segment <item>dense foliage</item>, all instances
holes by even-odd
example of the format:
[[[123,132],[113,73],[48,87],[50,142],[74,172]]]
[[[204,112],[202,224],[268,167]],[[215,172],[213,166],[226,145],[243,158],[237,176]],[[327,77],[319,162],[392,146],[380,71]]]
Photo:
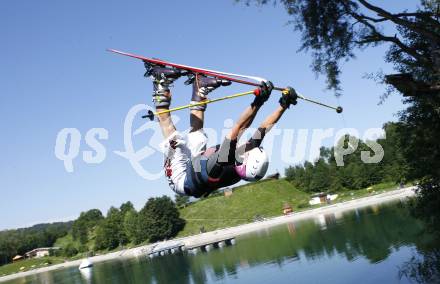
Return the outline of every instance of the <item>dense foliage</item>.
[[[104,218],[100,210],[96,209],[92,209],[85,212],[81,212],[79,218],[74,221],[72,228],[72,235],[74,239],[79,241],[83,246],[87,243],[90,233],[99,222]]]
[[[179,217],[179,212],[174,202],[167,195],[162,197],[150,198],[138,213],[131,202],[123,203],[119,208],[111,207],[108,211],[107,216],[100,222],[94,231],[95,238],[90,238],[89,241],[94,241],[94,249],[98,250],[109,249],[113,249],[130,243],[137,244],[148,241],[153,242],[173,237],[184,227],[185,221]]]
[[[291,23],[296,31],[301,33],[301,50],[310,51],[313,59],[312,68],[315,72],[326,75],[328,87],[336,91],[340,91],[340,82],[339,78],[341,62],[349,60],[355,57],[355,51],[381,44],[389,44],[389,50],[386,56],[386,61],[392,63],[397,71],[403,74],[410,74],[410,77],[393,77],[394,81],[386,81],[390,84],[396,86],[394,83],[397,78],[402,83],[407,85],[414,79],[420,87],[430,91],[440,91],[440,78],[439,49],[440,43],[439,4],[439,0],[422,0],[419,7],[412,12],[404,11],[395,14],[364,0],[236,0],[249,4],[254,3],[261,5],[272,3],[278,3],[284,6],[287,12],[292,18]]]
[[[10,262],[13,257],[18,254],[22,255],[31,250],[38,247],[49,247],[53,245],[57,239],[66,235],[72,226],[72,222],[64,222],[66,223],[58,222],[60,223],[44,224],[39,224],[28,228],[0,231],[0,265],[2,265]]]
[[[109,250],[132,243],[137,244],[148,241],[152,242],[174,237],[185,226],[185,221],[179,217],[179,212],[174,202],[167,196],[155,198],[150,198],[138,213],[131,202],[124,203],[118,208],[110,207],[105,218],[99,209],[92,209],[81,213],[79,217],[72,222],[36,225],[30,228],[0,231],[0,265],[9,263],[16,254],[22,254],[35,248],[53,246],[58,239],[60,243],[61,250],[54,252],[59,256],[71,257],[83,252],[90,252],[96,250]]]
[[[377,76],[387,87],[384,98],[396,90],[402,94],[408,107],[400,113],[400,123],[396,129],[400,140],[401,150],[407,163],[406,179],[419,179],[418,197],[413,209],[413,213],[427,222],[430,228],[440,236],[440,196],[440,145],[438,141],[440,127],[440,0],[420,0],[420,5],[411,11],[392,12],[384,9],[368,0],[241,0],[248,4],[253,3],[261,4],[274,3],[281,3],[292,17],[295,30],[301,32],[301,49],[311,52],[313,61],[312,67],[315,72],[326,75],[328,88],[340,93],[341,88],[339,79],[341,62],[352,59],[356,51],[386,43],[390,47],[385,55],[385,61],[392,64],[397,73]],[[422,274],[427,270],[414,269]]]
[[[384,155],[382,160],[378,163],[366,163],[361,159],[362,152],[367,153],[372,152],[368,141],[359,140],[356,150],[351,154],[344,156],[344,166],[338,166],[335,159],[337,152],[334,147],[328,148],[322,147],[320,150],[320,155],[318,159],[312,163],[307,161],[301,165],[292,166],[286,169],[285,173],[287,179],[297,187],[309,192],[317,192],[336,191],[344,189],[358,189],[365,188],[378,183],[385,182],[404,182],[408,169],[407,163],[402,155],[399,137],[396,131],[399,123],[389,123],[384,126],[384,130],[386,134],[386,139],[383,138],[376,141],[383,149]],[[349,141],[357,141],[356,137],[342,137],[339,143],[342,143],[341,147],[346,148]]]
[[[139,213],[141,233],[142,231],[151,243],[152,242],[170,238],[176,236],[179,231],[183,229],[185,221],[179,217],[179,212],[171,199],[165,195],[159,198],[150,198]]]

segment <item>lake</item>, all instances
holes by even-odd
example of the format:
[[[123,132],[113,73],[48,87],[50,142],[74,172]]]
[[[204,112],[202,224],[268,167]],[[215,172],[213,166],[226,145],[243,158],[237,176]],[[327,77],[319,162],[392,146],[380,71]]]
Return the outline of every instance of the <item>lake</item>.
[[[410,283],[409,279],[399,275],[413,267],[410,261],[419,259],[432,248],[437,248],[430,236],[423,232],[423,225],[409,216],[409,212],[401,202],[385,205],[369,207],[336,215],[332,214],[279,226],[238,237],[235,245],[196,254],[181,253],[148,259],[147,257],[110,261],[98,263],[90,270],[80,271],[75,267],[67,268],[17,279],[6,283],[233,283],[391,283]]]

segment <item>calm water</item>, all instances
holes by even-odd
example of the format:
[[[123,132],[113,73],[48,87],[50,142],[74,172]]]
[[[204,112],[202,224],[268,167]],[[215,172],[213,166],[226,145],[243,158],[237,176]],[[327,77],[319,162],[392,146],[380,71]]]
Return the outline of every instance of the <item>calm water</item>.
[[[378,207],[372,207],[345,213],[341,215],[327,215],[314,219],[284,225],[242,236],[237,239],[236,245],[192,255],[184,253],[160,257],[150,260],[146,258],[98,263],[89,271],[81,272],[76,268],[70,268],[15,280],[9,283],[211,283],[215,282],[226,283],[234,282],[243,283],[397,283],[409,283],[408,278],[399,278],[399,271],[414,256],[420,256],[421,252],[432,242],[427,235],[422,233],[422,225],[410,217],[406,209],[400,203]]]

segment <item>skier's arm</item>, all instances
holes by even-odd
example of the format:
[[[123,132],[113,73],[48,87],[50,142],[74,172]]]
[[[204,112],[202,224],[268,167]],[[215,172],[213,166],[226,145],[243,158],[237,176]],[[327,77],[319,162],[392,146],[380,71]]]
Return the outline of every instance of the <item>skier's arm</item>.
[[[287,109],[281,106],[278,106],[276,110],[271,114],[262,122],[259,128],[269,129],[265,132],[267,133],[274,124],[277,123],[285,111]]]
[[[240,136],[252,123],[257,113],[260,108],[268,99],[270,95],[273,88],[273,84],[269,81],[263,82],[261,84],[259,95],[255,97],[255,98],[251,105],[245,109],[245,110],[241,115],[239,119],[226,137],[228,139],[233,140],[237,140]]]
[[[282,116],[287,108],[280,106],[262,122],[258,129],[250,139],[246,145],[246,151],[248,151],[256,147],[260,146],[265,136],[271,129],[279,120]]]
[[[296,105],[297,101],[297,94],[295,90],[291,87],[287,87],[285,91],[283,92],[281,97],[279,101],[280,105],[274,112],[265,119],[258,129],[251,138],[246,145],[245,151],[248,151],[256,147],[260,146],[265,136],[271,129],[279,120],[286,110],[292,105]]]
[[[260,107],[261,106],[250,105],[252,106],[247,107],[243,113],[241,115],[238,120],[227,135],[226,138],[232,140],[238,140],[239,136],[247,129],[252,122],[256,115]]]

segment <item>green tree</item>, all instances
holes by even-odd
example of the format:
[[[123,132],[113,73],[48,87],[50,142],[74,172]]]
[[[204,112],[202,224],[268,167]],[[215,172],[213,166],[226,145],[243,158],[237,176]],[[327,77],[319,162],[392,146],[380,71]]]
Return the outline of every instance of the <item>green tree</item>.
[[[123,215],[124,217],[127,212],[135,210],[133,204],[129,201],[126,202],[122,204],[121,205],[119,209],[120,209],[122,215]]]
[[[73,244],[70,243],[65,246],[67,247],[62,248],[61,254],[67,257],[71,257],[77,255],[79,251],[78,250]]]
[[[400,150],[400,137],[395,130],[397,123],[384,124],[384,129],[391,129],[390,134],[385,141],[382,137],[373,142],[380,144],[383,149],[385,157],[378,163],[365,163],[362,159],[362,152],[371,152],[370,156],[375,154],[370,147],[373,141],[364,141],[356,139],[347,135],[343,136],[337,143],[337,147],[325,148],[321,148],[319,157],[314,163],[306,162],[302,165],[291,166],[286,169],[286,179],[294,184],[298,188],[310,192],[316,192],[337,191],[345,189],[361,189],[377,183],[390,181],[399,182],[407,170],[408,166]],[[354,153],[342,156],[341,148],[348,149],[350,144]],[[336,159],[344,163],[343,166],[338,166]]]
[[[312,69],[317,73],[326,75],[328,88],[338,91],[340,90],[340,63],[355,58],[355,50],[361,50],[368,47],[374,47],[381,44],[388,44],[390,47],[386,55],[386,61],[392,63],[400,76],[394,75],[384,78],[385,82],[398,89],[415,87],[415,91],[425,90],[432,92],[440,92],[440,68],[438,52],[440,44],[439,1],[430,1],[422,0],[420,7],[411,12],[405,11],[398,13],[390,12],[365,0],[283,0],[279,1],[263,0],[241,0],[248,4],[255,3],[261,5],[273,3],[281,3],[292,18],[293,29],[301,33],[301,50],[310,51],[313,59]],[[388,35],[385,31],[391,31]]]
[[[89,234],[95,227],[104,217],[99,209],[92,209],[85,212],[81,212],[79,218],[74,221],[72,228],[72,235],[75,240],[79,240],[82,245],[86,244],[89,238]]]
[[[178,208],[182,208],[186,207],[187,204],[189,204],[189,196],[185,195],[176,194],[175,197],[175,202]]]
[[[25,253],[37,247],[46,247],[53,246],[53,245],[57,238],[64,237],[69,232],[72,226],[72,222],[56,222],[58,223],[46,224],[38,224],[28,228],[23,228],[12,230],[8,230],[0,231],[0,265],[2,265],[11,262],[13,257],[17,254],[23,255]]]
[[[148,236],[148,240],[151,242],[155,242],[161,240],[170,238],[176,236],[179,231],[183,229],[185,221],[179,217],[179,212],[174,202],[166,196],[155,198],[150,198],[139,213],[139,222],[141,234]]]
[[[135,244],[138,244],[146,240],[148,240],[148,236],[146,234],[142,235],[141,227],[140,225],[138,213],[134,210],[130,210],[125,214],[123,224],[125,233],[129,240]]]
[[[397,73],[377,76],[387,87],[385,97],[396,90],[402,94],[408,107],[400,113],[400,124],[397,131],[400,138],[400,149],[407,163],[407,168],[394,167],[398,174],[404,174],[407,179],[417,179],[421,181],[418,193],[419,208],[440,208],[440,198],[423,198],[430,194],[422,191],[440,187],[440,145],[438,138],[440,127],[440,0],[420,0],[420,6],[412,11],[390,12],[366,0],[279,0],[291,16],[294,29],[301,33],[302,50],[310,51],[313,59],[312,67],[315,72],[326,76],[328,88],[340,93],[340,63],[355,57],[355,51],[387,43],[390,47],[385,55],[386,62],[391,63]],[[423,218],[429,223],[434,219],[440,219],[440,215],[434,215],[434,211]],[[244,0],[248,4],[253,3],[266,4],[274,1],[264,0]],[[440,233],[439,226],[435,229]]]
[[[128,238],[125,232],[123,224],[124,217],[121,211],[115,207],[111,207],[108,211],[106,218],[100,223],[96,231],[95,249],[99,250],[106,249],[113,249],[128,242]]]

